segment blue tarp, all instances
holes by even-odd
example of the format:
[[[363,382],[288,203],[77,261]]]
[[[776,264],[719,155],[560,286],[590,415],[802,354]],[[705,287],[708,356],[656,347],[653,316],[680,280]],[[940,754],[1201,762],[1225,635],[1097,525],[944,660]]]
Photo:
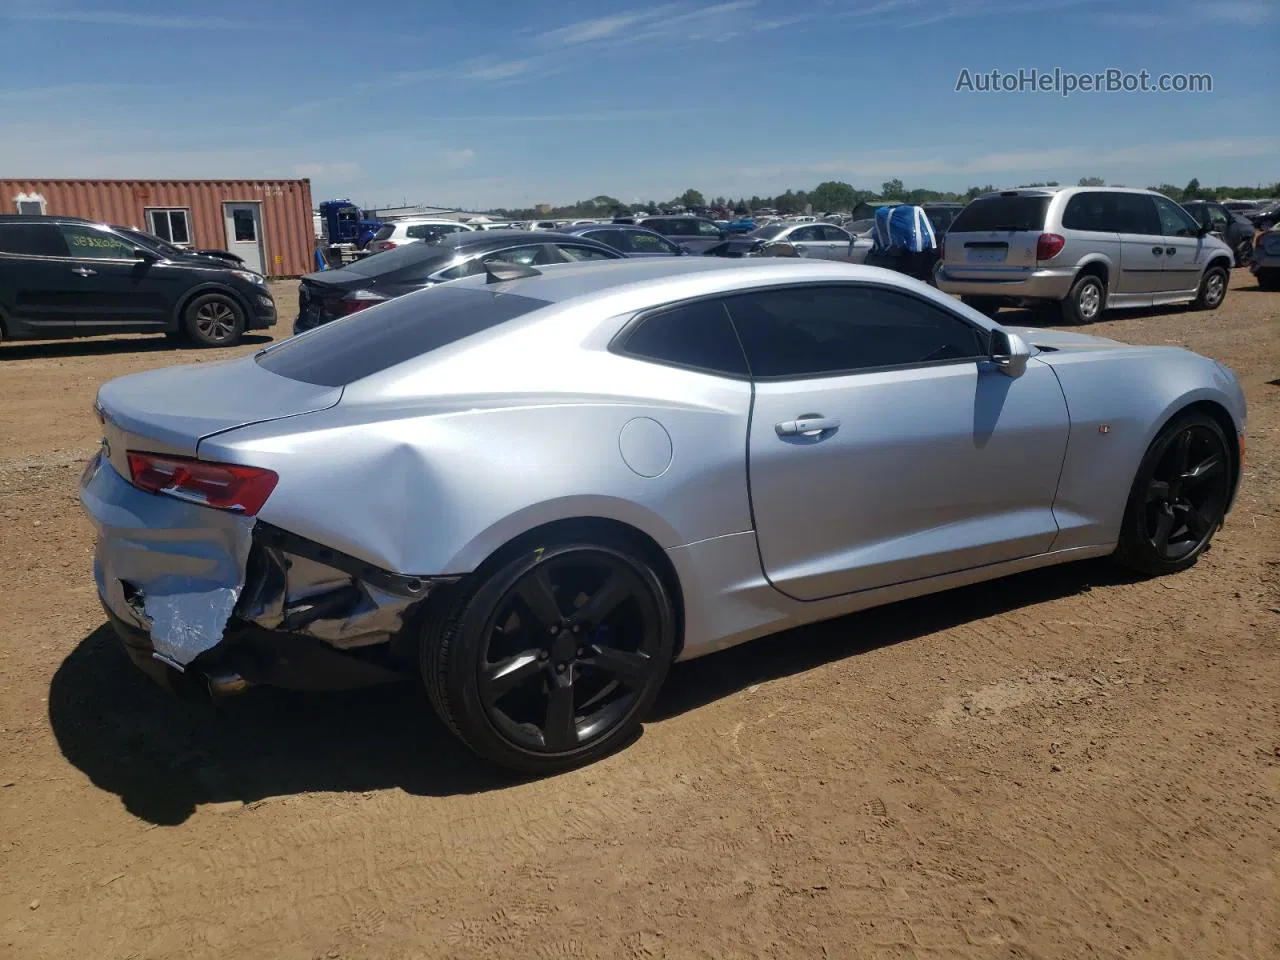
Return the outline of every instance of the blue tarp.
[[[884,206],[876,209],[873,236],[873,250],[884,251],[894,249],[916,252],[935,249],[937,245],[936,237],[931,223],[921,207],[903,204],[894,206]]]

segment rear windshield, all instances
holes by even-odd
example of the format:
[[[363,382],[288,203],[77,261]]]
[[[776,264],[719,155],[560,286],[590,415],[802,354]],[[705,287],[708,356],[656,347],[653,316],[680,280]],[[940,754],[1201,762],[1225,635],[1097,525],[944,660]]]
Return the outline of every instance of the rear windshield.
[[[406,244],[365,257],[342,268],[342,275],[355,275],[367,277],[376,277],[420,265],[427,265],[425,272],[419,270],[416,275],[426,275],[453,261],[457,251],[451,247],[421,244]]]
[[[1038,231],[1044,228],[1045,217],[1051,198],[1047,196],[1013,196],[975,199],[962,210],[952,223],[949,232],[958,233],[1007,230]]]
[[[409,295],[319,327],[310,333],[286,340],[258,356],[257,361],[265,370],[290,379],[327,387],[343,386],[548,305],[548,301],[476,288],[462,288],[444,285]]]
[[[391,237],[395,230],[395,224],[385,224],[377,230],[372,239],[381,241]]]

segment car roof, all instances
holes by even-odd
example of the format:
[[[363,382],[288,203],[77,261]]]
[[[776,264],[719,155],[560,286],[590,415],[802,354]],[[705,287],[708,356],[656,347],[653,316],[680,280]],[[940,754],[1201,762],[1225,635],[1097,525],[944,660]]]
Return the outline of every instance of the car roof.
[[[47,223],[52,222],[100,224],[106,226],[102,222],[79,217],[63,215],[15,214],[0,214],[0,223],[8,224],[17,223]]]
[[[657,258],[628,258],[605,262],[584,262],[537,267],[538,275],[495,283],[494,292],[515,294],[554,303],[595,300],[617,292],[636,291],[658,303],[685,296],[727,293],[773,283],[860,280],[900,286],[919,285],[901,274],[880,268],[816,259],[771,258],[665,257]],[[456,284],[483,287],[490,282],[484,275],[457,280]],[[665,288],[684,288],[692,285],[699,287],[698,293],[677,292],[674,296]]]

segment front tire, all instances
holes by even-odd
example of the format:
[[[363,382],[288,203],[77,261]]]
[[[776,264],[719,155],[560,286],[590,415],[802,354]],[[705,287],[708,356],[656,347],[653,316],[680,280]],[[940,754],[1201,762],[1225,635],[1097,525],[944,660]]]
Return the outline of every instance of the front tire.
[[[1059,304],[1063,323],[1071,325],[1088,324],[1100,319],[1105,308],[1106,292],[1104,284],[1098,276],[1091,274],[1084,274],[1076,280],[1066,298]]]
[[[1220,266],[1211,266],[1203,275],[1197,296],[1193,306],[1200,310],[1217,310],[1225,300],[1228,286],[1228,275],[1226,269]]]
[[[1123,566],[1150,576],[1177,572],[1192,566],[1207,548],[1215,531],[1222,525],[1232,485],[1234,467],[1226,437],[1220,425],[1208,415],[1193,413],[1178,418],[1165,427],[1151,444],[1140,465],[1129,496],[1114,559]]]
[[[184,328],[191,340],[200,346],[211,347],[228,347],[236,345],[242,337],[245,327],[245,317],[240,305],[230,297],[219,293],[210,293],[196,297],[188,306],[184,315]]]
[[[529,549],[486,574],[426,628],[420,652],[421,669],[432,704],[453,733],[486,761],[525,774],[548,775],[594,761],[631,740],[660,690],[673,656],[676,630],[673,604],[661,578],[648,562],[628,548],[601,543],[574,541]]]

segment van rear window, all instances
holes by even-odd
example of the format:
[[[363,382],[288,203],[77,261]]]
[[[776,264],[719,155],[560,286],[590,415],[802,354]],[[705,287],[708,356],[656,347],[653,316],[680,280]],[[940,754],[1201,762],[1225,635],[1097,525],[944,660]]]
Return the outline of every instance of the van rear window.
[[[1020,231],[1042,231],[1051,197],[1045,196],[1013,196],[975,199],[964,208],[950,225],[949,233],[960,233],[1009,230]]]
[[[257,362],[266,370],[289,379],[327,387],[344,386],[548,305],[549,301],[486,290],[444,285],[419,291],[338,320],[271,347],[257,357]]]

